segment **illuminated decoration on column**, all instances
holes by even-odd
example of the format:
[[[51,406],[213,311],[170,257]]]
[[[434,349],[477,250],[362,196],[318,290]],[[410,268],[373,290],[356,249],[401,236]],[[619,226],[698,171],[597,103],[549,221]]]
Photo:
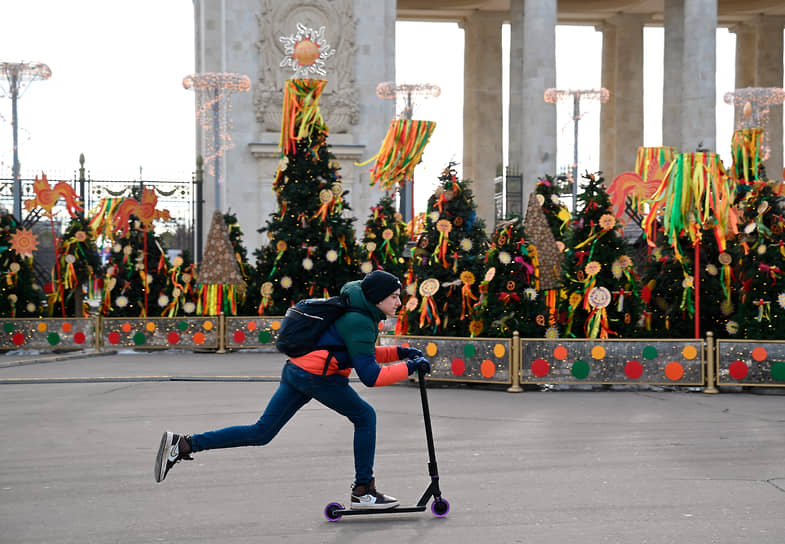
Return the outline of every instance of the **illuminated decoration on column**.
[[[20,165],[18,155],[18,126],[17,103],[18,99],[28,83],[39,80],[45,80],[51,78],[51,71],[47,64],[39,63],[28,63],[22,62],[18,63],[2,62],[0,66],[0,74],[8,84],[7,90],[4,86],[0,91],[3,95],[11,98],[12,102],[13,157],[13,186],[14,206],[13,213],[17,220],[21,222],[22,195],[21,186]]]
[[[548,88],[544,94],[544,101],[554,104],[559,101],[573,100],[573,113],[572,118],[574,125],[574,159],[572,167],[573,195],[573,203],[572,210],[574,215],[576,209],[577,201],[579,152],[578,154],[578,123],[582,116],[580,108],[580,104],[581,100],[586,100],[597,101],[604,103],[608,101],[610,94],[608,90],[604,88],[585,90],[561,90],[553,88]]]
[[[763,129],[760,151],[761,151],[760,161],[767,160],[771,150],[768,145],[768,129],[769,113],[771,106],[784,104],[785,100],[785,89],[773,87],[746,87],[724,94],[724,103],[735,106],[735,121],[734,126],[735,130],[746,129]]]
[[[413,117],[414,103],[413,98],[420,97],[424,99],[432,97],[439,97],[441,93],[440,87],[434,84],[397,84],[393,82],[382,82],[377,87],[376,93],[379,98],[386,99],[393,99],[404,98],[404,107],[392,123],[385,139],[385,144],[395,132],[400,133],[404,128],[414,139],[410,141],[415,144],[408,158],[411,164],[404,168],[399,168],[404,174],[404,179],[395,179],[400,185],[400,201],[399,208],[404,220],[408,222],[414,218],[414,205],[413,172],[420,159],[425,146],[435,127],[435,123],[426,121],[412,121]],[[380,160],[374,169],[375,174],[380,172]],[[372,174],[372,185],[374,182],[374,174]],[[409,184],[404,183],[408,180]]]
[[[233,146],[230,130],[231,126],[231,94],[245,92],[250,89],[250,79],[245,75],[233,73],[199,73],[186,76],[183,80],[184,89],[193,89],[196,93],[198,101],[196,116],[198,122],[204,131],[204,165],[215,178],[215,208],[220,210],[220,185],[224,180],[223,172],[225,168],[221,159],[224,153]]]

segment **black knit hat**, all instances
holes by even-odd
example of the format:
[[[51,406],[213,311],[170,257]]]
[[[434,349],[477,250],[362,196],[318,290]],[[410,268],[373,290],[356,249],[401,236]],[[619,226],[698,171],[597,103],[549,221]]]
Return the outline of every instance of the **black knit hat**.
[[[365,276],[361,283],[362,290],[368,302],[375,305],[385,299],[395,291],[401,288],[401,282],[394,275],[382,270],[377,270]]]

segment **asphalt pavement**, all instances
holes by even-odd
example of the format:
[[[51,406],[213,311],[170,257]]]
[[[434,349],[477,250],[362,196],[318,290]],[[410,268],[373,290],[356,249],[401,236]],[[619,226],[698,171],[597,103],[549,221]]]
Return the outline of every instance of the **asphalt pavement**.
[[[709,396],[698,391],[661,388],[527,391],[516,395],[497,388],[430,384],[428,392],[442,492],[451,509],[443,519],[429,512],[345,517],[336,523],[325,520],[324,507],[334,501],[347,504],[352,474],[352,424],[315,402],[306,405],[268,446],[201,452],[191,462],[180,462],[161,485],[152,479],[155,453],[163,430],[190,433],[255,421],[275,389],[284,358],[275,352],[251,351],[222,354],[167,351],[142,353],[131,352],[48,354],[17,352],[0,355],[0,543],[140,543],[163,542],[246,543],[574,543],[782,543],[785,539],[785,393],[735,390]],[[379,489],[406,504],[416,503],[428,484],[427,453],[419,391],[413,382],[370,390],[355,380],[354,386],[377,410],[376,476]]]

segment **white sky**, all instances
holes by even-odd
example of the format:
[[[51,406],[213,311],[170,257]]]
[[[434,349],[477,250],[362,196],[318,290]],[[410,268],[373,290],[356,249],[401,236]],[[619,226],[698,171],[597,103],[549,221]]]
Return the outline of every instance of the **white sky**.
[[[46,63],[52,69],[52,79],[32,83],[18,101],[20,156],[23,178],[45,171],[50,178],[72,178],[81,152],[93,179],[139,179],[141,167],[145,179],[190,179],[195,159],[194,95],[182,87],[182,79],[194,70],[193,4],[191,0],[136,0],[130,3],[101,0],[3,0],[0,4],[0,61],[33,61]],[[399,23],[396,30],[398,82],[439,84],[442,96],[424,101],[415,109],[415,118],[437,121],[437,128],[415,175],[416,211],[421,211],[442,169],[451,159],[460,161],[462,152],[463,32],[455,23]],[[557,88],[600,88],[601,35],[591,27],[557,27]],[[645,145],[661,144],[662,29],[645,29]],[[718,41],[718,150],[728,163],[733,109],[720,101],[723,94],[732,89],[734,78],[733,35],[720,30]],[[599,107],[587,103],[580,125],[580,171],[597,169],[599,152]],[[12,154],[11,99],[1,98],[0,109],[0,177],[11,177]],[[562,103],[557,107],[559,139],[558,166],[572,162],[573,146],[571,104]],[[509,40],[509,30],[505,27],[504,39]]]

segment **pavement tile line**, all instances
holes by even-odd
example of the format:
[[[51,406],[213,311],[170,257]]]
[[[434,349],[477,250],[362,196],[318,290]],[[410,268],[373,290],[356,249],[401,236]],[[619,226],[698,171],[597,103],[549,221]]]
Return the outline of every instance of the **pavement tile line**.
[[[766,484],[767,483],[781,492],[785,493],[785,478],[773,478],[775,479],[770,479],[766,480]]]

